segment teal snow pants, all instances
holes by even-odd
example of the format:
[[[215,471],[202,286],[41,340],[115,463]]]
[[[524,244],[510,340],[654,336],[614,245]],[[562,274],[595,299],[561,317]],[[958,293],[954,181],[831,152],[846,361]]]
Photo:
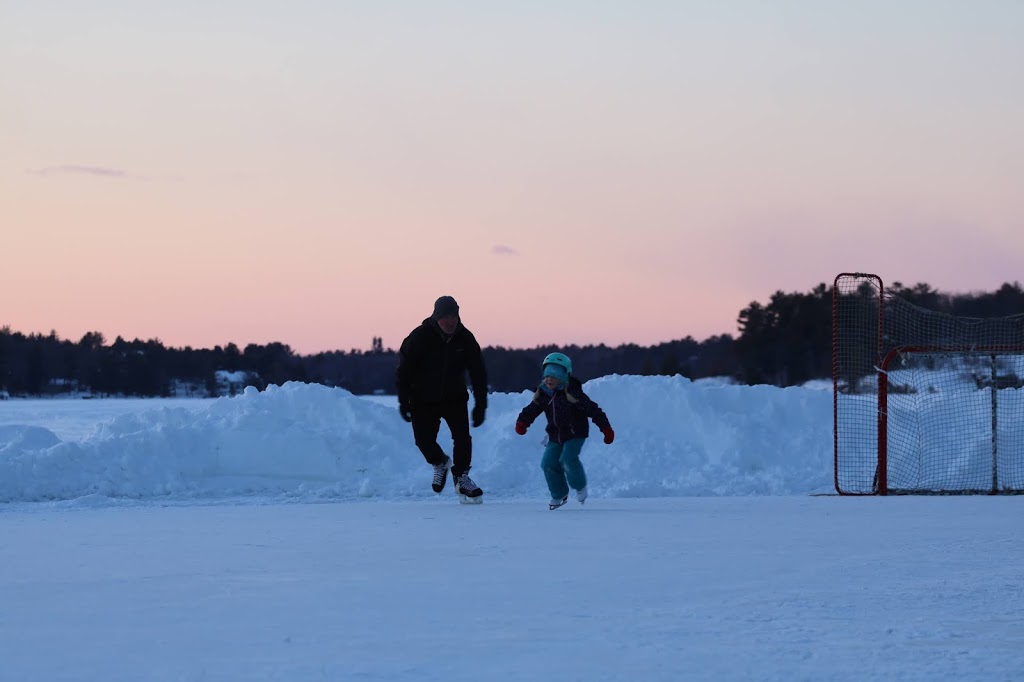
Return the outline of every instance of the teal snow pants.
[[[560,499],[568,495],[569,489],[579,490],[585,487],[587,483],[586,474],[580,459],[580,453],[586,438],[576,438],[563,443],[548,442],[542,457],[541,465],[552,499]]]

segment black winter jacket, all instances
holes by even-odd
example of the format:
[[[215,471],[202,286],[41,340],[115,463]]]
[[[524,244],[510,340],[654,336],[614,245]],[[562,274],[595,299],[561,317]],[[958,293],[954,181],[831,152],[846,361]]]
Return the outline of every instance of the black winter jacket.
[[[522,410],[516,420],[529,426],[542,412],[546,415],[548,423],[546,433],[552,442],[563,443],[576,438],[586,438],[589,434],[589,417],[601,431],[610,427],[609,419],[599,405],[588,397],[583,390],[582,385],[575,377],[570,377],[566,388],[557,389],[550,397],[542,388],[538,388],[531,403]]]
[[[437,403],[469,400],[466,385],[466,372],[469,372],[476,406],[487,406],[487,380],[481,349],[473,334],[460,323],[453,335],[447,336],[433,319],[427,318],[404,339],[399,352],[399,361],[396,373],[397,390],[400,404],[413,407],[418,403]]]

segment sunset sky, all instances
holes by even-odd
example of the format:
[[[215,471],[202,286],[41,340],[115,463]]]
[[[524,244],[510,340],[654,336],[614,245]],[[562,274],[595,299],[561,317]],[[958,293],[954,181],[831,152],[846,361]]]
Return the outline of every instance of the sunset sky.
[[[651,343],[735,332],[738,310],[779,290],[804,292],[846,270],[877,272],[885,281],[926,282],[946,292],[985,291],[1024,278],[1024,6],[1019,0],[769,0],[391,2],[191,0],[0,1],[0,326],[76,339],[87,331],[196,347],[281,341],[301,353],[369,347],[374,335],[395,349],[442,293],[458,298],[465,323],[484,345]]]

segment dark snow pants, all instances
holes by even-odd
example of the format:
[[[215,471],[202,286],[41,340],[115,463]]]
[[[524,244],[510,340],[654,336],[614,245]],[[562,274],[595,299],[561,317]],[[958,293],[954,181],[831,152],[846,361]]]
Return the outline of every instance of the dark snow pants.
[[[452,457],[453,461],[452,475],[456,479],[471,468],[472,446],[469,424],[468,402],[464,400],[451,402],[437,403],[416,403],[412,409],[412,424],[416,446],[420,449],[427,462],[433,465],[444,461],[445,454],[437,440],[442,418],[447,424],[453,438]]]

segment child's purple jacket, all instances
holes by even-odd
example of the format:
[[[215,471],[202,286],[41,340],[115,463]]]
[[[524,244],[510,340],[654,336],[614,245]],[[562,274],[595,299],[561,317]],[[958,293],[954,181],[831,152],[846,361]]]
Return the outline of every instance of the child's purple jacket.
[[[576,438],[586,438],[589,434],[588,417],[602,431],[610,427],[609,419],[599,405],[588,397],[583,390],[582,385],[575,377],[570,377],[567,387],[556,389],[550,397],[541,387],[537,390],[532,401],[520,413],[516,420],[530,426],[543,411],[547,418],[546,432],[552,442],[563,443]]]

